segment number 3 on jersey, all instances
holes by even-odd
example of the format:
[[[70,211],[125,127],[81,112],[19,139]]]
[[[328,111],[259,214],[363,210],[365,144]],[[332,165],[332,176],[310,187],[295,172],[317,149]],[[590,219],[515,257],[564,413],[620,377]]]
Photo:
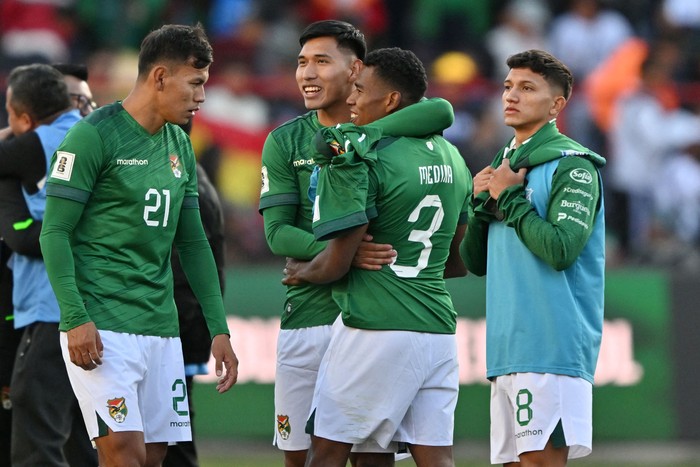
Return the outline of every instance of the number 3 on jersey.
[[[432,207],[437,208],[428,229],[424,230],[415,229],[410,232],[408,240],[413,242],[422,243],[424,246],[420,253],[416,266],[398,265],[395,264],[399,256],[397,255],[394,262],[390,266],[397,276],[404,278],[414,278],[418,276],[419,272],[427,266],[432,247],[431,237],[441,226],[444,216],[444,212],[441,200],[438,195],[426,195],[411,213],[408,218],[409,222],[413,223],[417,222],[422,209]]]
[[[162,219],[162,227],[167,227],[170,207],[170,190],[165,189],[160,192],[154,188],[150,188],[145,195],[145,203],[143,217],[146,225],[156,227],[160,226],[161,222],[153,218],[159,217],[159,212],[162,203],[164,211]]]

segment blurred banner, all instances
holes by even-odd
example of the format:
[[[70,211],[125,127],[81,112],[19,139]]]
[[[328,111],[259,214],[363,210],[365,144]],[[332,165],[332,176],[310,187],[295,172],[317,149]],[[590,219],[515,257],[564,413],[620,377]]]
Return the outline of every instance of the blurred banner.
[[[215,147],[218,152],[218,169],[214,182],[222,198],[226,202],[240,206],[253,206],[257,209],[260,193],[261,152],[269,130],[254,131],[245,129],[216,119],[210,119],[204,114],[200,114],[194,121],[191,133],[191,139],[195,153],[199,157]]]
[[[699,418],[680,414],[674,396],[684,397],[674,370],[671,345],[672,336],[672,311],[671,279],[661,271],[625,270],[608,271],[606,285],[606,318],[594,392],[594,438],[604,440],[628,440],[635,439],[666,440],[687,437]],[[226,395],[217,395],[211,383],[213,376],[201,376],[195,388],[196,430],[199,437],[272,438],[275,422],[273,410],[273,390],[276,342],[284,296],[280,267],[236,267],[228,270],[226,304],[234,347],[240,361],[239,383]],[[485,377],[484,317],[485,305],[484,278],[470,276],[446,281],[459,314],[457,336],[459,349],[461,390],[455,418],[455,439],[487,439],[489,431],[489,387]],[[684,355],[692,355],[694,367],[697,357],[697,346],[692,354],[687,348]],[[698,394],[696,385],[687,391]],[[689,426],[681,426],[681,421],[686,419]]]

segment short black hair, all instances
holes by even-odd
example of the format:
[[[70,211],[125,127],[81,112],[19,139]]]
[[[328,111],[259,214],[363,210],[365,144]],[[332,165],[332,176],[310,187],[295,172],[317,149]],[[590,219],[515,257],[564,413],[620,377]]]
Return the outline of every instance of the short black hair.
[[[84,64],[76,64],[56,63],[51,66],[57,70],[65,76],[72,76],[82,81],[88,81],[88,67]]]
[[[338,45],[338,48],[352,51],[360,60],[364,60],[367,48],[364,35],[361,31],[351,24],[347,22],[336,20],[323,20],[312,23],[306,27],[299,37],[299,43],[302,48],[308,40],[320,37],[334,37]]]
[[[566,65],[549,53],[541,50],[532,49],[515,54],[509,57],[506,62],[510,69],[527,68],[543,76],[550,85],[558,86],[562,89],[564,98],[568,100],[571,94],[573,86],[573,75]]]
[[[40,121],[59,112],[66,110],[71,106],[69,94],[62,74],[50,65],[44,64],[31,64],[13,68],[9,74],[7,86],[12,89],[12,98],[10,104],[17,112],[27,113],[36,121]]]
[[[196,26],[177,25],[169,24],[149,33],[142,41],[138,61],[138,73],[140,77],[148,74],[154,65],[162,61],[169,61],[178,62],[183,64],[188,63],[193,59],[191,63],[194,68],[201,69],[205,68],[213,62],[213,49],[201,24],[197,22]]]
[[[424,95],[427,89],[427,74],[421,61],[412,51],[399,48],[398,47],[376,49],[368,53],[364,63],[366,67],[374,67],[377,76],[402,94],[402,107],[418,102]]]

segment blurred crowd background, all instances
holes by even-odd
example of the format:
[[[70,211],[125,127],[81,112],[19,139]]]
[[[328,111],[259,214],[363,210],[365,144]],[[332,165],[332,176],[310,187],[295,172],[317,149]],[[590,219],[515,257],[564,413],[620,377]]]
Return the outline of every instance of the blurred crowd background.
[[[396,46],[413,50],[422,59],[429,73],[429,95],[446,98],[455,106],[455,123],[444,135],[459,148],[473,174],[485,166],[513,132],[502,124],[500,98],[507,56],[532,47],[548,50],[567,64],[575,75],[574,95],[559,120],[560,130],[607,158],[609,164],[604,168],[609,266],[652,265],[700,271],[700,9],[699,0],[178,0],[0,0],[0,80],[15,66],[34,62],[87,64],[94,99],[99,106],[125,97],[136,76],[138,47],[144,35],[164,23],[203,24],[214,46],[215,58],[202,111],[195,117],[192,140],[200,162],[217,186],[226,209],[228,264],[275,262],[264,240],[262,219],[257,210],[260,181],[260,151],[270,129],[305,111],[294,77],[299,33],[309,22],[332,18],[348,20],[365,32],[369,48]]]

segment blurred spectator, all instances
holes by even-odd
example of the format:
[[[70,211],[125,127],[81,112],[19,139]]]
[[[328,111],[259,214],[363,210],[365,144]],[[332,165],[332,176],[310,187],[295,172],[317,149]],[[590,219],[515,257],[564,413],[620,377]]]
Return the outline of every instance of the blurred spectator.
[[[306,0],[299,3],[302,23],[309,24],[321,20],[336,19],[346,21],[358,27],[364,34],[370,48],[376,48],[375,43],[378,37],[385,33],[388,22],[388,14],[384,0]]]
[[[675,32],[683,39],[681,44],[684,57],[683,62],[678,74],[678,78],[682,81],[695,80],[700,80],[700,2],[693,0],[663,0],[660,10],[661,25],[660,28],[661,33]]]
[[[254,79],[249,66],[246,62],[239,60],[229,60],[222,64],[218,64],[217,78],[207,86],[206,93],[207,100],[201,111],[202,115],[209,119],[215,119],[222,123],[230,124],[247,131],[258,131],[267,130],[269,109],[267,102],[260,96],[252,92],[252,83]]]
[[[601,0],[570,0],[568,10],[552,20],[549,37],[550,51],[569,65],[576,80],[583,79],[621,44],[634,34],[629,22],[623,15],[616,11],[603,8]]]
[[[454,123],[444,131],[444,137],[457,147],[471,171],[482,167],[490,162],[490,153],[483,153],[473,147],[477,134],[478,121],[485,105],[489,102],[488,98],[494,87],[481,75],[478,65],[471,55],[458,51],[449,51],[438,56],[430,67],[430,75],[429,84],[430,94],[438,96],[450,101],[454,110]]]
[[[100,49],[107,49],[116,50],[126,48],[138,49],[142,39],[150,31],[161,25],[162,19],[168,0],[75,0],[77,13],[82,30],[81,35],[85,41],[80,41],[79,47],[84,48],[86,53],[90,53]]]
[[[72,18],[71,10],[75,0],[2,0],[0,4],[0,43],[4,57],[3,61],[20,60],[27,63],[34,61],[43,62],[61,62],[70,60],[69,45],[75,33],[75,25]],[[7,71],[19,62],[1,65]]]
[[[523,50],[536,49],[544,50],[546,46],[546,40],[544,32],[545,27],[549,20],[549,11],[546,4],[541,0],[510,0],[500,13],[498,24],[487,32],[485,39],[486,47],[494,64],[492,76],[496,81],[502,80],[509,72],[506,62],[508,57]]]
[[[74,107],[79,109],[81,116],[85,117],[91,113],[97,106],[93,99],[91,90],[87,82],[88,76],[88,70],[86,66],[82,64],[61,64],[52,64],[52,66],[63,74],[64,78],[71,101]]]
[[[249,19],[254,16],[255,2],[252,0],[212,0],[208,17],[208,34],[214,43],[224,37],[233,37],[241,35],[241,30]]]
[[[675,31],[680,37],[677,50],[667,49],[666,60],[679,60],[672,77],[678,84],[678,96],[683,104],[700,104],[700,0],[449,0],[300,0],[283,3],[271,0],[0,0],[0,77],[15,65],[35,61],[85,62],[90,68],[94,100],[101,104],[123,98],[128,90],[122,86],[135,80],[135,51],[144,33],[165,23],[204,23],[216,52],[200,126],[192,140],[207,141],[199,159],[221,192],[224,203],[235,203],[236,215],[227,228],[249,237],[247,251],[234,244],[228,255],[242,260],[267,254],[264,243],[257,254],[257,211],[245,202],[249,188],[231,179],[232,172],[245,181],[259,156],[253,144],[241,145],[238,131],[255,140],[257,133],[300,113],[295,82],[288,78],[296,65],[297,41],[301,26],[313,20],[332,17],[349,19],[366,33],[370,47],[399,46],[412,49],[427,63],[435,63],[430,94],[447,98],[455,108],[456,120],[445,136],[458,146],[470,167],[497,150],[504,138],[500,103],[505,57],[529,48],[548,50],[569,64],[576,78],[572,100],[558,121],[563,130],[593,150],[614,156],[606,147],[609,129],[614,119],[614,105],[622,94],[637,86],[641,64],[651,43],[656,50],[659,38]],[[209,124],[218,124],[216,134],[227,131],[234,143],[229,147],[211,139]],[[609,200],[610,226],[615,225],[615,205]],[[4,107],[0,101],[0,119],[4,118]],[[603,174],[609,176],[614,162]],[[671,153],[685,154],[679,148]],[[472,64],[477,74],[470,75]]]
[[[443,52],[468,48],[470,53],[476,54],[486,53],[483,49],[483,38],[491,24],[492,4],[489,0],[414,0],[412,8],[412,29],[415,33],[410,48],[425,62],[429,62],[431,58]]]
[[[590,110],[593,121],[601,131],[608,132],[614,118],[614,107],[621,94],[629,92],[629,88],[636,88],[639,84],[639,78],[641,66],[648,53],[648,42],[634,36],[622,44],[604,61],[592,71],[581,85]]]
[[[664,20],[676,27],[695,29],[700,28],[700,3],[696,0],[663,0],[662,7],[662,13]]]
[[[679,241],[682,247],[680,256],[684,256],[691,248],[697,251],[700,246],[700,144],[695,143],[677,154],[671,155],[660,176],[665,183],[654,190],[655,200],[661,224],[673,237]]]
[[[167,0],[163,13],[162,21],[166,24],[170,23],[175,24],[195,24],[198,22],[207,23],[212,1],[210,0]]]
[[[296,65],[298,49],[298,37],[304,23],[300,18],[301,14],[296,8],[280,8],[277,0],[258,0],[259,6],[258,17],[264,26],[263,39],[258,42],[252,62],[253,70],[256,74],[280,76],[288,77],[293,75]],[[294,96],[291,100],[296,103],[296,95],[297,91],[295,83],[291,80],[294,86],[289,92]]]
[[[654,190],[659,184],[659,177],[668,163],[669,156],[684,148],[700,142],[700,117],[680,108],[672,77],[672,64],[665,59],[668,54],[652,52],[642,65],[640,86],[618,102],[610,134],[611,156],[609,174],[609,185],[614,194],[614,219],[621,219],[623,224],[610,226],[618,235],[622,253],[641,259],[650,252],[655,226]],[[665,179],[662,188],[674,191],[676,187],[669,185]],[[676,202],[685,202],[680,197]]]
[[[549,38],[549,51],[569,65],[575,79],[575,83],[582,83],[591,71],[599,65],[624,42],[634,34],[629,21],[617,11],[603,8],[601,0],[569,0],[568,9],[563,13],[552,20]],[[596,152],[604,153],[603,137],[592,122],[590,111],[582,93],[574,93],[565,113],[563,113],[566,132],[570,137]]]

